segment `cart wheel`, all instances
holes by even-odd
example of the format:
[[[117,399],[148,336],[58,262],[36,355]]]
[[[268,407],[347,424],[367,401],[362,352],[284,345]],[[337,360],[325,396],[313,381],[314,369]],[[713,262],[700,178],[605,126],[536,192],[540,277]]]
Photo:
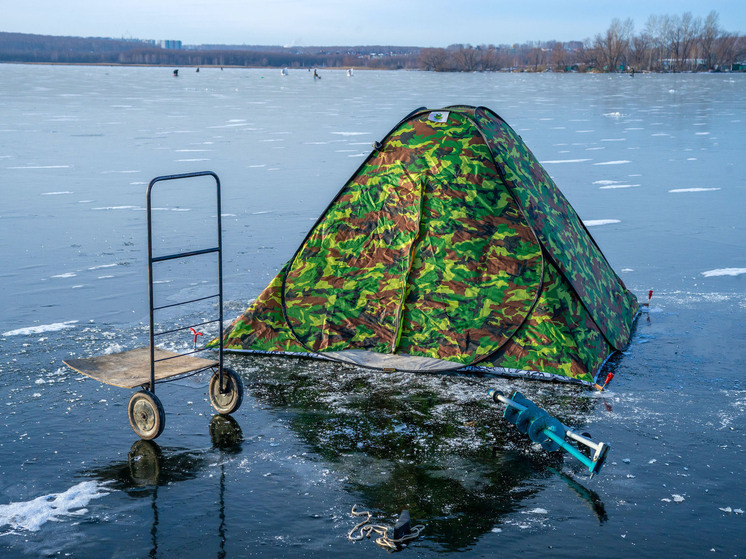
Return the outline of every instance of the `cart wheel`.
[[[217,370],[211,378],[209,386],[209,395],[211,403],[217,412],[223,415],[235,412],[240,406],[242,402],[244,389],[242,381],[236,372],[229,368],[223,368],[224,377],[223,382],[224,382],[225,392],[221,394],[220,387],[220,374]]]
[[[160,401],[154,393],[143,389],[133,395],[129,401],[128,410],[128,415],[131,426],[137,435],[144,440],[151,440],[157,438],[163,431],[165,424],[165,414],[164,409]]]

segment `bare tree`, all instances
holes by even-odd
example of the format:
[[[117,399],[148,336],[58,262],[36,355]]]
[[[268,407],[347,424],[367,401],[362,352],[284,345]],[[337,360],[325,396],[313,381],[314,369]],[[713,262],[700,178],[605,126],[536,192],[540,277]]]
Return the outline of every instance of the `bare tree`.
[[[500,58],[497,49],[491,46],[482,52],[480,64],[482,70],[487,71],[495,71],[500,69]]]
[[[717,67],[722,67],[736,61],[744,55],[744,37],[740,36],[736,33],[722,32],[715,44],[715,63]]]
[[[446,71],[449,54],[445,49],[439,48],[426,48],[421,51],[420,58],[420,64],[423,69],[434,71]]]
[[[563,44],[558,42],[552,46],[550,58],[551,57],[552,66],[557,70],[563,70],[566,66],[566,55],[567,53]]]
[[[696,42],[702,27],[702,20],[699,18],[694,18],[691,12],[685,12],[681,18],[681,29],[680,33],[681,41],[681,50],[679,63],[679,67],[683,69],[696,69],[696,54],[695,50]]]
[[[681,60],[682,42],[682,33],[681,16],[675,15],[673,16],[665,16],[663,34],[664,43],[666,51],[666,57],[667,67],[671,70],[675,72],[680,70],[679,61]]]
[[[459,49],[452,53],[452,58],[456,70],[464,72],[472,72],[479,69],[480,61],[480,52],[476,49],[470,46],[468,46]]]
[[[623,22],[617,18],[614,18],[609,28],[604,34],[596,35],[593,43],[593,47],[597,52],[600,62],[605,70],[609,72],[615,72],[622,63],[626,62],[627,55],[630,41],[634,28],[633,20],[629,18]]]
[[[629,67],[636,70],[649,69],[652,64],[653,40],[651,36],[644,30],[642,33],[632,38],[630,44],[628,61]]]
[[[707,16],[702,27],[699,37],[699,55],[704,61],[705,69],[712,70],[715,66],[715,43],[722,33],[719,27],[719,14],[713,10]]]

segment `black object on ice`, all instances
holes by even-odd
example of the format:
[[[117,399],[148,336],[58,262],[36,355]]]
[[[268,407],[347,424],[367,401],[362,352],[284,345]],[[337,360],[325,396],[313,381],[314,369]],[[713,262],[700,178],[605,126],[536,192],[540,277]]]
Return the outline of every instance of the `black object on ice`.
[[[405,536],[409,535],[411,530],[411,526],[410,515],[408,510],[403,510],[400,515],[398,520],[395,525],[394,528],[393,540],[399,540]]]

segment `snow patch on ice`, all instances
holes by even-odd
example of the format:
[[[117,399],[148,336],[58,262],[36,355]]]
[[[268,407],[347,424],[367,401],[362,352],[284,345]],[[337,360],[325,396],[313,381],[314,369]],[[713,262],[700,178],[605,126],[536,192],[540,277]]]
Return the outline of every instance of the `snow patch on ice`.
[[[82,516],[88,512],[85,507],[93,500],[109,494],[111,490],[94,481],[86,481],[78,484],[61,493],[53,493],[25,502],[18,502],[0,506],[0,527],[9,527],[11,532],[20,530],[37,532],[45,523],[51,521],[58,522],[69,516]]]
[[[667,192],[671,193],[694,192],[700,192],[713,191],[722,190],[718,187],[711,187],[707,188],[695,187],[697,188],[692,188],[672,189]]]
[[[590,227],[611,224],[620,223],[621,221],[617,219],[599,219],[597,220],[584,220],[583,222],[586,227]]]
[[[73,165],[40,165],[32,166],[17,166],[7,167],[7,169],[19,170],[22,169],[56,169],[71,168]]]
[[[42,333],[58,331],[63,329],[72,328],[74,324],[79,322],[76,320],[29,327],[4,332],[2,336],[26,335],[30,335]]]
[[[601,186],[600,189],[620,189],[627,188],[638,187],[641,185],[639,184],[615,184],[613,185]]]
[[[746,268],[723,268],[721,269],[715,269],[706,271],[701,273],[704,277],[729,276],[736,276],[746,274]]]

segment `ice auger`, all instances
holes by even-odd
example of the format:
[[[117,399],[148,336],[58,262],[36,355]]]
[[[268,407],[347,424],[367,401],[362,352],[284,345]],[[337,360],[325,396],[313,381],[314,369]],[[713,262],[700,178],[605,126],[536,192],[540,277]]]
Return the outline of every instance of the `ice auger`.
[[[592,441],[587,434],[580,434],[565,425],[517,391],[513,392],[510,398],[505,397],[502,392],[492,389],[488,393],[496,403],[500,402],[506,405],[503,416],[507,420],[515,424],[519,431],[527,435],[534,442],[539,444],[549,452],[562,449],[588,467],[592,477],[600,471],[607,457],[610,446],[605,443]],[[570,439],[590,449],[593,453],[588,457],[578,448],[569,443],[566,439]]]

